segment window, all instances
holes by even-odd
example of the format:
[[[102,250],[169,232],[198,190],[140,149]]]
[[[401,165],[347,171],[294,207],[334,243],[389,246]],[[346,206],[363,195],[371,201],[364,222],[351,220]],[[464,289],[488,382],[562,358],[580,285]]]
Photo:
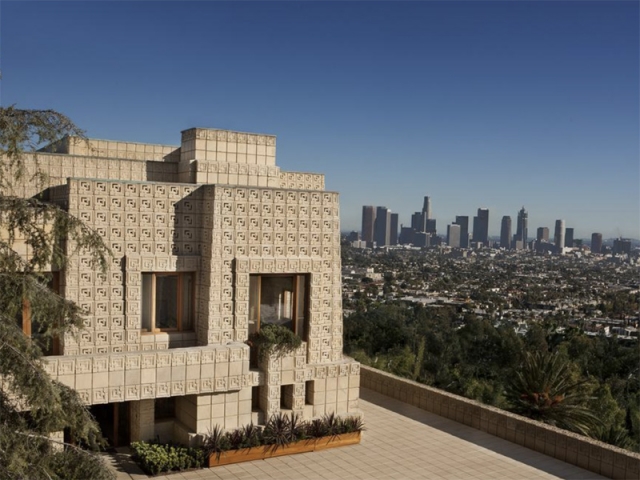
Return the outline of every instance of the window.
[[[168,397],[164,398],[156,398],[154,401],[154,420],[163,420],[170,419],[175,417],[176,406],[175,401],[175,397]]]
[[[307,332],[308,291],[309,275],[250,275],[249,313],[249,334],[257,332],[262,324],[277,324],[285,326],[305,340]]]
[[[56,335],[52,338],[45,336],[46,326],[41,324],[34,316],[31,307],[31,301],[27,298],[23,298],[22,303],[22,310],[18,314],[16,319],[18,324],[22,329],[24,334],[30,337],[40,348],[45,356],[60,354],[60,344],[59,339]],[[47,286],[53,292],[57,294],[60,292],[60,272],[52,272]]]
[[[142,329],[150,332],[167,331],[182,331],[193,330],[194,304],[194,273],[142,273]]]

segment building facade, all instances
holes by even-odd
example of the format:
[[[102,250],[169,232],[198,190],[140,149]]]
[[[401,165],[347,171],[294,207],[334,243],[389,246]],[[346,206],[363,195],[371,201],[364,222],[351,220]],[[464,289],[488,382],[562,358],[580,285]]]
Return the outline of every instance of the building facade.
[[[374,240],[374,228],[376,215],[376,211],[374,206],[363,206],[362,217],[362,240],[368,243],[368,244],[372,244]]]
[[[74,257],[68,268],[58,273],[61,294],[87,311],[84,330],[60,339],[58,355],[45,357],[45,368],[53,378],[76,390],[97,418],[112,445],[157,438],[193,444],[217,425],[228,430],[252,422],[262,424],[270,415],[285,410],[310,418],[328,413],[346,414],[358,412],[359,364],[343,356],[339,210],[338,193],[324,191],[324,175],[281,171],[276,164],[276,137],[215,129],[190,129],[182,132],[181,146],[174,146],[95,140],[88,144],[69,137],[37,154],[40,167],[50,176],[46,196],[99,233],[113,253],[112,264],[105,274],[96,272],[87,256]],[[266,323],[285,325],[303,338],[302,346],[291,355],[259,361],[246,340]],[[27,197],[37,194],[32,184],[20,185],[20,194]]]
[[[512,221],[510,216],[503,216],[501,223],[500,247],[507,250],[511,249],[511,238],[512,224],[511,226]]]
[[[561,219],[557,219],[555,223],[554,239],[554,243],[556,248],[556,253],[560,255],[564,254],[565,238],[565,221]]]
[[[602,250],[602,245],[603,243],[602,238],[603,238],[601,233],[595,232],[596,233],[592,233],[591,240],[591,252],[594,253],[600,254]]]
[[[477,213],[473,220],[473,242],[481,243],[486,246],[488,245],[489,216],[489,210],[485,208],[478,208]]]
[[[374,229],[374,240],[377,247],[387,246],[390,245],[391,227],[391,212],[388,208],[381,206],[377,206]]]
[[[460,225],[460,248],[469,248],[469,216],[456,216],[454,224]]]
[[[455,224],[451,224],[447,226],[447,243],[450,247],[455,248],[460,248],[461,240],[461,230],[460,225]]]

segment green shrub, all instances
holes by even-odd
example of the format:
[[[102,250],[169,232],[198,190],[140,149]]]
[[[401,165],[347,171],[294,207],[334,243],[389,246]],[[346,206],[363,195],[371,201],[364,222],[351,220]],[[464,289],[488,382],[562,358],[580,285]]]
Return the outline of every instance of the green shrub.
[[[302,342],[301,338],[288,328],[284,326],[275,324],[266,324],[262,326],[258,332],[252,334],[249,339],[249,344],[258,347],[259,353],[259,357],[264,360],[274,353],[278,358],[291,353],[299,348]]]
[[[134,460],[136,460],[144,471],[152,475],[173,470],[177,470],[181,471],[191,468],[197,468],[205,465],[205,456],[203,450],[198,448],[189,448],[177,445],[141,442],[134,442],[130,445],[134,451]]]

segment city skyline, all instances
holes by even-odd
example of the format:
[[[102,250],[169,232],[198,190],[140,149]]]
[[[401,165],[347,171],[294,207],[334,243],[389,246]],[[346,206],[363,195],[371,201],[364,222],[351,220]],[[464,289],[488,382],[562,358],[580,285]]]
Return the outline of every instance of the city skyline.
[[[20,108],[52,108],[66,114],[92,137],[179,145],[179,131],[194,125],[278,134],[282,169],[326,173],[326,189],[341,193],[341,230],[359,230],[361,205],[376,203],[401,214],[400,223],[407,225],[417,199],[427,191],[433,200],[433,214],[445,230],[457,215],[472,215],[480,205],[492,211],[489,235],[499,235],[501,215],[515,216],[514,206],[527,205],[530,232],[539,225],[553,229],[557,217],[576,227],[575,238],[586,238],[599,231],[606,237],[639,237],[638,92],[638,2],[608,2],[326,2],[192,2],[2,2],[2,106],[15,104]]]

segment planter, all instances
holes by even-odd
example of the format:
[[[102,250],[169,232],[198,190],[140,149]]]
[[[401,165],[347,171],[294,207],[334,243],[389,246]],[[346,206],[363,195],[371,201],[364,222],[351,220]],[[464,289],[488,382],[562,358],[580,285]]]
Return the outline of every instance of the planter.
[[[272,445],[263,446],[238,450],[233,450],[211,455],[208,463],[209,467],[245,462],[301,453],[306,453],[344,446],[356,444],[360,443],[361,437],[361,431],[352,433],[314,439],[301,440],[283,447],[276,447]]]
[[[355,432],[351,433],[343,434],[330,437],[323,437],[316,440],[315,451],[319,451],[328,449],[360,443],[361,432]]]

